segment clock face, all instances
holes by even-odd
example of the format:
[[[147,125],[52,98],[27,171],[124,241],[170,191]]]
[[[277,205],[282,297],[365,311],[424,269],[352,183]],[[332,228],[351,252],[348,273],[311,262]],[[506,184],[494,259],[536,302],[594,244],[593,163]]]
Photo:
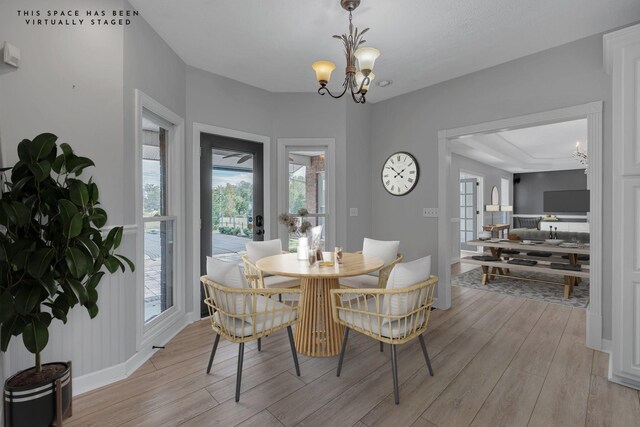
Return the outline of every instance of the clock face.
[[[419,168],[416,159],[410,154],[406,152],[398,152],[391,155],[386,161],[383,166],[381,175],[384,188],[391,194],[397,196],[401,196],[410,192],[416,186],[419,176]]]

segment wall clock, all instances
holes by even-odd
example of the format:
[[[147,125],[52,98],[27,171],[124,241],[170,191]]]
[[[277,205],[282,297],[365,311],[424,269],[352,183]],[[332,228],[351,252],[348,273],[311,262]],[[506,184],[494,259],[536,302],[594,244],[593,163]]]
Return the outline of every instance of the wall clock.
[[[419,166],[414,156],[406,152],[397,152],[388,157],[382,168],[381,177],[384,188],[391,194],[395,196],[402,196],[407,194],[414,188],[418,181],[419,175]]]

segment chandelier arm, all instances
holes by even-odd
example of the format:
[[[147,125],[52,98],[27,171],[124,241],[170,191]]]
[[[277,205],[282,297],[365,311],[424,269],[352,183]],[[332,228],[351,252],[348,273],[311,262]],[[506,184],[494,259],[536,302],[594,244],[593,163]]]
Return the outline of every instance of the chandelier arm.
[[[365,95],[360,93],[361,92],[354,92],[353,87],[350,92],[351,92],[351,94],[353,101],[359,104],[363,104],[366,102]],[[355,96],[359,94],[360,95],[359,98]]]
[[[327,86],[321,86],[318,90],[319,95],[329,94],[332,98],[337,99],[341,98],[346,92],[347,88],[347,85],[342,85],[345,87],[340,95],[335,95],[331,93]]]

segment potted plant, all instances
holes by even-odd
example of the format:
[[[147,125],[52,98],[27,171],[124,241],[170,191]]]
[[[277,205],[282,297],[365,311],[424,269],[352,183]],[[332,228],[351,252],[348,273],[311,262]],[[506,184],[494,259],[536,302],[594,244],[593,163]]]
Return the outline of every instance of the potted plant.
[[[93,180],[83,181],[79,177],[86,168],[94,165],[93,160],[75,155],[68,144],[56,144],[57,136],[46,132],[30,140],[23,140],[17,147],[19,161],[13,167],[1,169],[0,189],[0,351],[6,352],[11,338],[21,336],[26,349],[35,355],[35,366],[20,372],[6,380],[4,387],[5,423],[10,426],[47,426],[60,423],[62,418],[70,415],[71,399],[71,364],[60,362],[42,364],[41,353],[48,343],[50,324],[55,318],[66,324],[68,311],[78,304],[86,308],[91,319],[98,315],[98,285],[106,271],[114,274],[119,268],[124,272],[127,264],[133,272],[135,266],[129,259],[113,252],[121,243],[123,227],[114,227],[104,236],[101,230],[107,222],[107,213],[99,206],[99,190]]]
[[[305,219],[309,213],[306,208],[300,208],[297,216],[290,214],[286,212],[279,215],[279,222],[286,226],[290,237],[293,237],[298,239],[296,247],[297,249],[297,258],[300,260],[306,260],[308,256],[309,243],[307,233],[312,228],[312,224],[309,221]]]

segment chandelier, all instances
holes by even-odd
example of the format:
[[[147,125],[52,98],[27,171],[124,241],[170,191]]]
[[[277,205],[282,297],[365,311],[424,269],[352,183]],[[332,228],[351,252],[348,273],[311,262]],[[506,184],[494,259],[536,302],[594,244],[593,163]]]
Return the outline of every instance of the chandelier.
[[[576,161],[585,167],[585,175],[587,172],[588,160],[588,156],[586,152],[581,150],[580,147],[580,143],[578,140],[576,143],[575,151],[573,152],[573,156]]]
[[[312,67],[316,73],[316,77],[320,85],[318,92],[321,95],[329,94],[333,98],[341,98],[349,90],[354,101],[362,104],[366,103],[365,96],[368,91],[370,83],[374,80],[375,76],[372,71],[376,60],[380,55],[380,51],[372,47],[359,47],[367,41],[361,38],[370,29],[367,28],[360,32],[357,27],[354,29],[352,22],[352,11],[358,7],[361,0],[341,0],[341,6],[349,12],[349,34],[335,35],[333,37],[342,41],[344,46],[346,61],[345,77],[342,91],[338,96],[331,93],[327,86],[333,71],[337,66],[329,61],[318,61],[313,63]]]

